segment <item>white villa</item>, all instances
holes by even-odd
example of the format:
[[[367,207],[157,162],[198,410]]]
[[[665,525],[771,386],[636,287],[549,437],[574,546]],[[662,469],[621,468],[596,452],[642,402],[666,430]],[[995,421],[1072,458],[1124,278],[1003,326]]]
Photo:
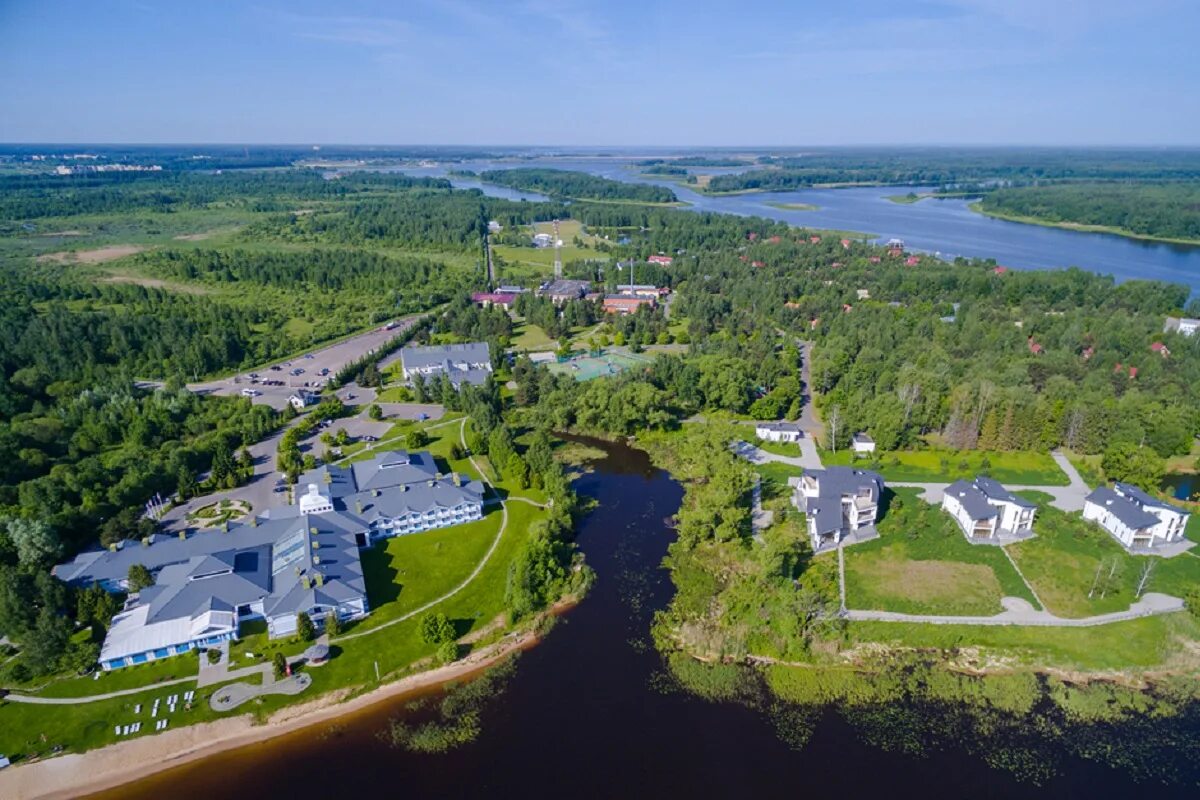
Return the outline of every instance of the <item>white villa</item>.
[[[799,424],[794,422],[778,421],[780,422],[756,422],[755,433],[760,440],[774,442],[785,442],[794,443],[799,441],[803,436],[803,431]]]
[[[126,541],[106,550],[92,550],[54,569],[59,578],[80,587],[97,583],[110,592],[127,592],[129,568],[137,564],[149,569],[155,584],[130,595],[123,609],[113,619],[98,659],[105,670],[151,661],[236,639],[242,621],[264,619],[271,637],[294,634],[302,611],[320,625],[330,612],[345,620],[360,618],[370,612],[359,550],[378,539],[460,524],[482,518],[483,484],[458,475],[440,476],[430,453],[394,451],[345,467],[326,466],[303,475],[302,482],[307,488],[292,505],[271,509],[265,516],[207,531],[184,531],[176,535],[153,535],[139,543]]]
[[[990,478],[979,476],[970,483],[960,480],[949,485],[943,493],[942,507],[957,522],[969,541],[979,543],[1004,543],[1018,539],[1028,538],[1033,535],[1032,528],[1037,505],[1007,491],[1000,483]]]
[[[795,484],[796,488],[793,498],[794,505],[806,514],[807,526],[814,551],[837,545],[850,536],[869,528],[873,530],[884,485],[882,477],[874,472],[838,466],[834,466],[823,470],[806,470]]]
[[[1129,550],[1147,550],[1182,541],[1190,513],[1186,510],[1160,500],[1132,485],[1117,482],[1111,489],[1105,486],[1097,487],[1085,500],[1083,518],[1096,522]]]
[[[851,443],[853,452],[857,455],[864,455],[874,453],[876,449],[876,445],[873,439],[869,435],[864,432],[859,432],[854,434]]]

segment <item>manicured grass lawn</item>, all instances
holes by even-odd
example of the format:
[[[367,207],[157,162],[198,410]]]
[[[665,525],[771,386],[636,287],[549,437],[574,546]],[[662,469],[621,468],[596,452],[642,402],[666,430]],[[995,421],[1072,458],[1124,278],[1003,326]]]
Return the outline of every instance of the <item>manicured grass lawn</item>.
[[[1145,566],[1152,563],[1152,571],[1144,589],[1182,597],[1189,588],[1200,586],[1200,560],[1183,554],[1170,559],[1129,555],[1106,531],[1076,515],[1042,505],[1039,509],[1034,526],[1036,538],[1008,546],[1008,550],[1049,610],[1063,617],[1081,617],[1124,610],[1136,600],[1136,590]]]
[[[393,386],[380,391],[377,395],[376,402],[413,402],[413,398],[411,390],[403,386]]]
[[[887,481],[930,482],[951,482],[960,478],[972,478],[984,472],[1000,482],[1027,485],[1067,485],[1069,480],[1048,453],[1030,452],[992,452],[970,451],[961,452],[928,450],[914,451],[897,451],[878,454],[878,459],[854,458],[850,451],[843,450],[836,453],[821,451],[821,458],[825,465],[853,465],[863,468],[876,468]],[[988,466],[983,465],[986,458]]]
[[[46,697],[77,697],[119,691],[179,678],[195,678],[198,672],[198,655],[192,652],[160,660],[101,673],[101,677],[97,680],[90,675],[57,681],[36,692],[21,692]]]
[[[787,442],[773,442],[754,438],[750,442],[765,452],[784,456],[799,457],[801,453],[799,444]]]
[[[887,513],[879,524],[880,539],[845,550],[847,607],[857,609],[885,610],[917,614],[991,615],[1002,612],[1001,596],[1017,596],[1037,605],[1025,584],[999,548],[968,544],[955,523],[939,509],[918,499],[914,490],[900,489],[891,502]]]
[[[847,627],[847,638],[852,643],[882,643],[918,648],[956,649],[965,647],[980,648],[985,652],[1034,666],[1086,670],[1108,670],[1157,667],[1178,650],[1178,642],[1182,638],[1194,641],[1200,638],[1200,627],[1186,612],[1097,626],[1080,628],[1060,628],[1025,626],[982,626],[871,622],[850,622]]]
[[[549,337],[541,327],[521,321],[514,327],[514,335],[511,341],[510,346],[519,350],[528,350],[532,351],[557,349],[557,342]]]
[[[372,613],[359,627],[366,629],[395,618],[436,598],[458,584],[470,574],[486,552],[500,526],[501,513],[498,507],[492,507],[484,519],[467,524],[388,539],[361,553]]]
[[[1102,455],[1087,455],[1076,453],[1072,451],[1065,451],[1067,458],[1080,474],[1081,478],[1090,486],[1096,486],[1105,482],[1104,473],[1100,466]]]

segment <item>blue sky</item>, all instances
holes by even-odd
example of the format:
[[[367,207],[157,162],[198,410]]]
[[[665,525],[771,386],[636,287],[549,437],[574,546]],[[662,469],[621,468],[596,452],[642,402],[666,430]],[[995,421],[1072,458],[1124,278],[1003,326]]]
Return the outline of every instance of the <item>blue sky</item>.
[[[1200,3],[1188,0],[841,0],[837,2],[726,0],[401,0],[378,2],[92,0],[88,2],[0,0],[0,141],[365,143],[618,145],[1039,144],[1200,144]]]

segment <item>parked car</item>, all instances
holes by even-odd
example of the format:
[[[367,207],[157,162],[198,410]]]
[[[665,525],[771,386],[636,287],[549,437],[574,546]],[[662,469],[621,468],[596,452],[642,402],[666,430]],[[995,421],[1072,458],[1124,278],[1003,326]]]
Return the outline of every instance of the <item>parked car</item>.
[[[327,376],[330,372],[329,368],[324,368],[320,370],[319,374],[322,376]]]
[[[241,390],[241,394],[246,397],[252,398],[261,395],[260,391],[250,388],[244,388]]]

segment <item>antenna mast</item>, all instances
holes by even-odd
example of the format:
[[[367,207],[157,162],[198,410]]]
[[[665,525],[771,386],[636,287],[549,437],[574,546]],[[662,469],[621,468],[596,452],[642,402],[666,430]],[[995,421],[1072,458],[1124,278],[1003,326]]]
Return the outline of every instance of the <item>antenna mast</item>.
[[[559,219],[553,220],[553,230],[555,254],[554,263],[554,275],[555,279],[562,279],[562,273],[561,246],[561,240],[559,234]]]

